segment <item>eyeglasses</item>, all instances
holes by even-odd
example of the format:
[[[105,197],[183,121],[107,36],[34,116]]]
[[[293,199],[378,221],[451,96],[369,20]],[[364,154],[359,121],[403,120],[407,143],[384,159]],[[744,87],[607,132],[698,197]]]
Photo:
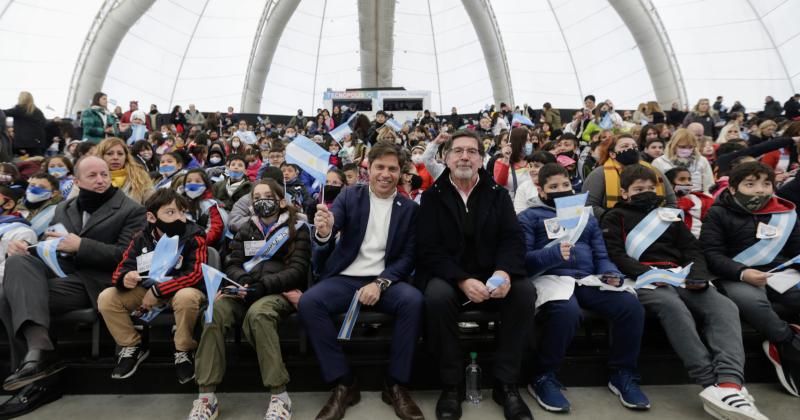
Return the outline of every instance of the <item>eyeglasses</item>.
[[[480,152],[477,148],[454,148],[450,150],[458,156],[462,156],[465,151],[469,157],[474,157],[478,156]]]

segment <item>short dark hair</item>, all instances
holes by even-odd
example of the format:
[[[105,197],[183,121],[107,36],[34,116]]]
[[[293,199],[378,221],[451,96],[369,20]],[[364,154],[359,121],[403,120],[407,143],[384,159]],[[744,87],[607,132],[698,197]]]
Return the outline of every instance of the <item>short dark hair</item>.
[[[43,179],[47,181],[51,186],[55,192],[60,191],[60,182],[56,178],[45,171],[41,171],[36,173],[35,173],[28,178],[29,182],[32,179]]]
[[[746,162],[748,163],[743,163],[737,166],[730,171],[729,180],[729,186],[733,187],[738,189],[739,184],[746,178],[751,175],[759,178],[764,174],[770,182],[774,183],[775,175],[772,168],[760,162]]]
[[[278,140],[274,140],[271,144],[270,148],[269,153],[273,153],[277,152],[284,153],[285,151],[285,147],[282,141]]]
[[[665,147],[666,143],[665,140],[661,138],[655,138],[653,139],[647,140],[645,145],[645,149],[647,148],[654,143],[661,143],[663,147],[664,145]]]
[[[385,142],[377,142],[369,151],[368,155],[368,159],[370,166],[376,160],[383,157],[383,156],[392,155],[396,156],[398,163],[401,168],[405,165],[405,159],[404,155],[397,146],[393,144]]]
[[[584,102],[589,99],[590,99],[594,102],[596,102],[596,99],[594,95],[590,94],[584,97]]]
[[[146,200],[145,205],[146,211],[155,215],[156,215],[159,209],[172,203],[175,202],[179,210],[184,211],[189,210],[190,206],[185,197],[181,195],[176,191],[170,188],[159,188]]]
[[[282,172],[279,167],[269,166],[264,171],[261,176],[260,180],[267,179],[272,179],[282,184],[283,182],[283,177]]]
[[[342,183],[346,185],[346,177],[343,171],[337,168],[333,168],[328,171],[328,174],[333,173],[339,178]]]
[[[620,184],[621,188],[626,190],[635,182],[641,180],[653,182],[655,184],[659,183],[657,177],[653,170],[640,164],[632,164],[634,165],[629,165],[624,168],[620,175]]]
[[[350,163],[343,165],[342,172],[353,171],[359,172],[358,171],[358,165],[354,163]]]
[[[675,180],[677,177],[679,173],[686,172],[690,173],[690,171],[685,167],[674,167],[664,173],[665,178],[673,185],[675,184]]]
[[[189,175],[194,174],[199,174],[205,185],[207,189],[211,189],[212,185],[210,178],[206,172],[201,168],[194,168],[186,172],[183,178],[184,185]]]
[[[482,142],[478,134],[473,131],[465,129],[461,129],[454,132],[444,145],[443,149],[445,154],[451,150],[453,146],[454,140],[461,137],[469,137],[475,140],[480,156],[484,156],[485,153]]]
[[[531,163],[541,163],[543,164],[556,163],[556,157],[552,154],[548,152],[543,151],[539,151],[531,154],[526,157],[526,162],[530,164]]]
[[[171,152],[167,152],[161,155],[161,157],[168,156],[174,157],[172,158],[176,160],[176,162],[182,166],[186,165],[185,161],[184,156],[177,152],[173,151]],[[162,158],[159,158],[159,162],[160,160]]]
[[[281,169],[285,167],[292,167],[298,174],[301,172],[301,168],[296,164],[286,162],[285,160],[280,166]]]
[[[243,155],[239,154],[232,154],[230,155],[229,155],[226,161],[226,165],[230,165],[234,160],[238,160],[242,162],[247,166],[247,163],[246,159]]]
[[[542,188],[546,183],[548,178],[559,175],[564,175],[568,180],[570,177],[568,171],[563,167],[557,163],[546,163],[539,171],[538,176],[538,180],[539,184]]]

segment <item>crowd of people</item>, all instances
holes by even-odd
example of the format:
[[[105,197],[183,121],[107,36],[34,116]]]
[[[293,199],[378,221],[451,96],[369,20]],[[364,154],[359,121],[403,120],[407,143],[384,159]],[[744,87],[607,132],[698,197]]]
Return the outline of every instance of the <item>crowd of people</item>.
[[[586,308],[609,320],[612,338],[608,362],[608,387],[625,408],[649,410],[637,367],[646,313],[656,318],[700,393],[703,409],[716,418],[765,419],[745,386],[741,318],[764,338],[763,348],[787,394],[800,397],[800,326],[791,323],[800,315],[800,231],[795,210],[800,203],[798,148],[800,144],[800,93],[782,105],[767,96],[763,111],[747,113],[742,105],[700,99],[691,110],[662,110],[656,101],[619,113],[611,101],[589,95],[567,123],[548,102],[540,110],[503,104],[479,111],[474,119],[425,111],[402,125],[382,110],[372,119],[348,106],[321,109],[310,119],[301,110],[286,123],[273,123],[267,116],[251,121],[233,112],[203,114],[190,104],[186,112],[176,105],[165,122],[153,104],[147,114],[132,100],[129,111],[109,110],[107,96],[99,91],[77,120],[46,120],[28,92],[21,92],[17,105],[0,116],[0,282],[0,316],[8,336],[12,372],[2,386],[15,394],[0,407],[3,418],[24,414],[62,396],[56,379],[65,366],[50,335],[51,319],[77,309],[96,308],[119,349],[112,379],[130,379],[150,353],[149,343],[136,327],[168,306],[174,313],[174,364],[179,383],[196,382],[199,392],[187,418],[198,420],[216,419],[220,404],[214,392],[226,376],[225,334],[240,327],[257,354],[261,378],[269,397],[265,419],[291,419],[290,376],[282,360],[278,322],[297,311],[319,362],[323,379],[334,388],[317,419],[340,419],[360,398],[359,386],[343,350],[332,316],[347,312],[354,302],[394,316],[392,345],[381,398],[403,419],[425,418],[408,389],[418,339],[424,330],[427,347],[437,362],[442,390],[436,406],[437,419],[460,419],[465,392],[464,350],[459,343],[459,313],[473,308],[498,313],[492,396],[508,419],[533,419],[518,387],[528,391],[545,411],[568,412],[571,407],[556,376]],[[307,142],[329,154],[324,179],[291,155],[290,149]],[[223,281],[217,290],[206,290],[204,272],[211,247],[222,256]],[[157,275],[153,255],[164,238],[178,238],[178,258]],[[55,239],[56,266],[33,248]],[[533,376],[521,377],[521,360],[533,360]],[[536,351],[528,350],[528,335],[542,330]],[[202,335],[194,336],[196,323],[203,322]]]

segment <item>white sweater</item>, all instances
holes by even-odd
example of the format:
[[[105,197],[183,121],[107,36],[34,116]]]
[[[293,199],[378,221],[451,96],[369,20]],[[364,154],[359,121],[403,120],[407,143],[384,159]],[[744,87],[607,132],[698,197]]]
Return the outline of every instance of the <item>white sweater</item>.
[[[706,158],[700,155],[696,154],[693,158],[690,165],[685,168],[691,173],[693,191],[701,191],[708,194],[710,189],[714,184],[714,178],[712,169],[710,164]],[[677,166],[674,162],[668,159],[666,155],[662,156],[653,160],[652,165],[664,175],[667,171]]]

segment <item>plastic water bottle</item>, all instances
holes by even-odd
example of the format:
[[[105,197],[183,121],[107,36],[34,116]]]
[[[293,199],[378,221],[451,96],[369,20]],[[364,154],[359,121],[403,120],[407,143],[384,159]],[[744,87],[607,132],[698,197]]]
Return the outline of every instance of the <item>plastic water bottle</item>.
[[[482,401],[481,380],[481,370],[477,362],[477,352],[470,352],[471,362],[466,369],[466,397],[469,402],[473,404],[478,404]]]

